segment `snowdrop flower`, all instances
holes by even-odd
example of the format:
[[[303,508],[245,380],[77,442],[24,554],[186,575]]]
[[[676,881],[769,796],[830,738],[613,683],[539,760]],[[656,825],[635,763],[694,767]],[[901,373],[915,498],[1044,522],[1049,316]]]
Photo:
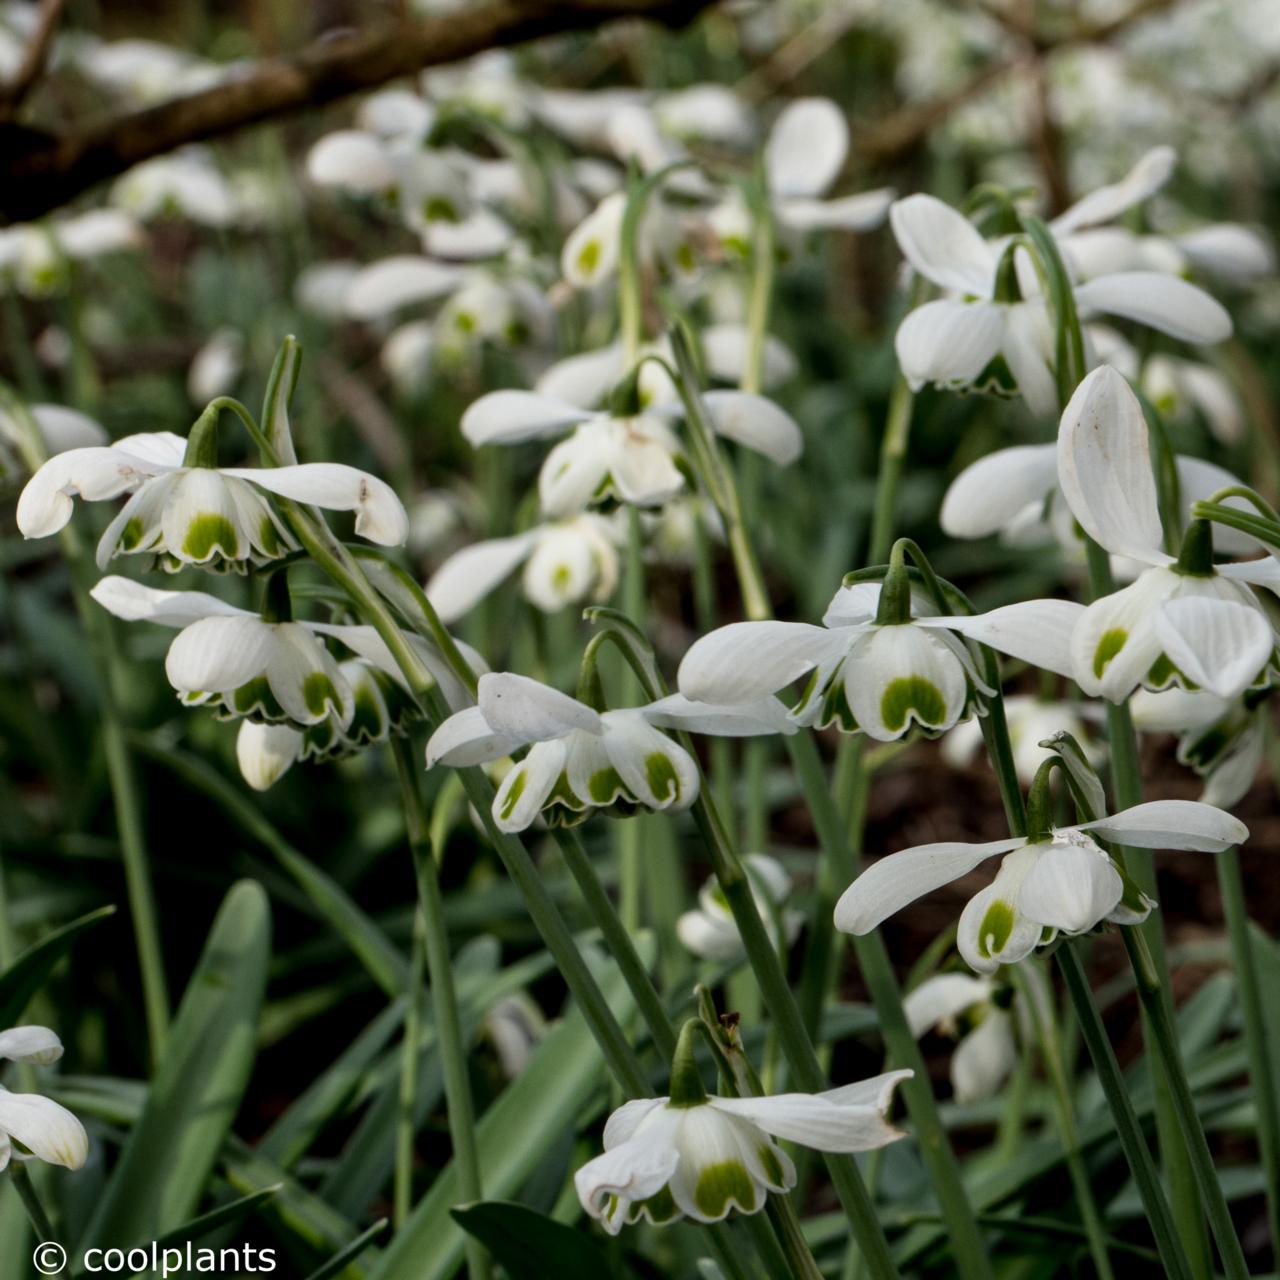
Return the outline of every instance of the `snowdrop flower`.
[[[302,310],[331,322],[341,321],[347,315],[346,298],[348,289],[361,268],[358,263],[344,260],[334,260],[311,263],[300,271],[294,283],[293,296],[296,305]]]
[[[689,698],[716,703],[751,702],[777,694],[811,671],[804,693],[788,715],[797,724],[821,727],[835,724],[844,732],[862,732],[879,741],[895,741],[917,727],[933,735],[950,729],[969,711],[975,690],[989,693],[963,643],[955,632],[1059,674],[1071,673],[1068,638],[1082,607],[1066,601],[1041,600],[1012,605],[973,617],[910,617],[901,598],[882,608],[883,591],[878,583],[861,583],[838,590],[819,627],[804,623],[776,621],[744,622],[722,627],[699,639],[685,655],[678,672],[679,689]]]
[[[130,38],[91,44],[81,49],[76,60],[78,69],[91,81],[103,89],[124,95],[138,104],[153,104],[215,85],[225,74],[225,70],[216,64],[169,45],[141,38]]]
[[[97,208],[75,216],[55,219],[39,224],[19,224],[0,230],[0,275],[11,275],[19,292],[30,298],[47,298],[64,292],[70,283],[72,267],[116,253],[140,248],[144,240],[143,230],[134,217],[122,210]]]
[[[996,534],[1008,545],[1032,547],[1055,541],[1070,558],[1083,562],[1083,552],[1075,526],[1075,519],[1058,484],[1057,444],[1017,446],[997,451],[966,468],[950,485],[944,497],[939,519],[943,531],[953,538],[974,539]],[[1208,499],[1219,490],[1243,483],[1223,468],[1198,458],[1179,456],[1175,462],[1183,505]],[[1218,547],[1235,555],[1255,552],[1257,541],[1237,531],[1222,526],[1214,531]],[[1113,572],[1131,579],[1142,566],[1122,557],[1113,557]],[[1232,497],[1226,504],[1245,511],[1252,510],[1244,499]]]
[[[72,449],[47,461],[28,483],[18,501],[17,524],[26,538],[45,537],[59,531],[71,518],[74,495],[91,502],[132,494],[101,537],[96,553],[99,569],[117,555],[146,554],[171,572],[194,564],[212,570],[247,571],[297,549],[297,543],[262,491],[329,509],[355,512],[355,532],[379,545],[402,545],[407,535],[407,514],[393,490],[378,478],[346,465],[326,463],[298,464],[273,468],[219,468],[188,463],[189,442],[170,432],[130,435],[109,446]],[[198,451],[204,442],[193,438]]]
[[[497,760],[528,744],[532,750],[505,776],[493,803],[493,818],[500,831],[522,832],[541,814],[548,822],[571,826],[595,810],[627,817],[640,808],[672,813],[688,808],[699,794],[699,768],[687,752],[657,729],[663,727],[727,736],[749,736],[788,731],[785,719],[776,704],[723,707],[709,706],[674,695],[640,708],[600,712],[541,683],[513,673],[485,674],[479,680],[478,705],[454,714],[437,729],[427,745],[427,766],[467,767]]]
[[[683,450],[665,418],[654,411],[621,416],[605,411],[592,411],[539,393],[507,390],[488,393],[472,404],[462,418],[462,433],[473,446],[549,438],[573,430],[573,434],[550,451],[538,476],[542,510],[551,517],[565,516],[610,498],[637,506],[660,506],[681,492],[685,485]],[[803,438],[796,422],[773,402],[754,394],[726,390],[705,392],[701,400],[716,433],[762,453],[781,466],[790,464],[802,453]]]
[[[514,536],[484,541],[461,549],[442,564],[428,582],[425,590],[442,621],[448,624],[464,616],[523,563],[522,589],[527,599],[543,612],[553,613],[567,605],[608,599],[616,586],[619,572],[619,534],[613,522],[591,512],[558,522],[546,524]]]
[[[1040,743],[1061,731],[1069,732],[1080,744],[1090,764],[1099,763],[1102,750],[1090,741],[1084,720],[1077,709],[1068,702],[1048,701],[1030,695],[1005,696],[1003,701],[1012,746],[1015,769],[1024,786],[1031,784],[1041,764],[1054,753]],[[981,728],[974,719],[955,725],[942,739],[941,752],[946,763],[957,766],[969,763],[983,748]]]
[[[853,1152],[877,1149],[904,1136],[885,1120],[896,1086],[913,1072],[896,1071],[819,1094],[784,1094],[771,1097],[726,1098],[705,1094],[693,1063],[690,1033],[685,1029],[677,1049],[669,1097],[638,1099],[626,1103],[608,1118],[603,1137],[604,1153],[579,1169],[574,1182],[584,1210],[614,1236],[626,1225],[642,1221],[661,1226],[686,1217],[705,1224],[722,1220],[733,1210],[752,1215],[765,1207],[768,1192],[783,1194],[796,1185],[795,1165],[774,1139],[790,1140],[819,1151]]]
[[[626,191],[614,191],[605,195],[595,208],[569,233],[562,249],[560,261],[561,273],[568,284],[579,290],[591,289],[612,278],[618,272],[623,222],[628,198]],[[696,272],[698,259],[695,243],[701,222],[663,201],[661,192],[654,192],[648,199],[640,221],[637,251],[642,262],[660,264],[669,274],[689,278]],[[680,173],[671,175],[670,183],[677,185]]]
[[[524,991],[500,999],[485,1014],[481,1028],[482,1035],[488,1038],[494,1050],[504,1077],[509,1080],[517,1078],[529,1063],[537,1046],[547,1031],[546,1019],[538,1005]]]
[[[1166,422],[1181,421],[1199,414],[1212,434],[1221,444],[1229,446],[1239,443],[1244,438],[1246,426],[1243,408],[1236,392],[1229,379],[1212,365],[1157,353],[1146,361],[1142,374],[1143,390]]]
[[[1009,376],[1033,413],[1047,416],[1057,408],[1053,361],[1053,333],[1043,296],[1018,299],[997,296],[1014,285],[1000,271],[1007,245],[985,240],[967,219],[932,196],[916,195],[894,202],[889,217],[901,250],[917,272],[952,295],[914,309],[900,325],[894,342],[903,374],[914,389],[928,383],[954,388],[1009,392]],[[1076,287],[1076,302],[1083,318],[1103,313],[1124,317],[1192,343],[1216,343],[1231,335],[1231,320],[1221,305],[1187,281],[1159,273],[1140,271],[1103,276]]]
[[[88,1155],[88,1137],[81,1122],[60,1104],[39,1095],[14,1093],[0,1086],[0,1171],[6,1169],[13,1158],[23,1161],[35,1158],[74,1170],[82,1167]],[[63,1053],[62,1043],[54,1032],[42,1026],[24,1026],[0,1031],[0,1058],[16,1062],[44,1066],[56,1061]],[[15,1138],[30,1154],[16,1151],[12,1145]]]
[[[35,404],[27,406],[27,412],[41,438],[36,443],[27,439],[27,423],[0,406],[0,479],[18,473],[22,467],[19,458],[35,454],[54,455],[73,449],[105,445],[108,440],[107,432],[95,421],[77,410],[55,404]],[[39,450],[31,447],[38,442]]]
[[[203,406],[219,396],[231,394],[243,370],[244,335],[236,329],[225,327],[215,331],[195,355],[188,369],[187,386],[188,394],[193,403]]]
[[[1156,690],[1172,684],[1201,688],[1229,699],[1254,684],[1266,683],[1274,669],[1276,639],[1269,620],[1247,584],[1276,585],[1275,559],[1213,566],[1210,526],[1200,520],[1191,524],[1177,560],[1162,551],[1162,530],[1145,421],[1139,403],[1123,377],[1106,365],[1084,379],[1063,414],[1057,449],[1059,479],[1066,502],[1083,530],[1106,550],[1149,565],[1132,584],[1089,605],[1070,638],[1075,679],[1087,694],[1121,702],[1140,684]]]
[[[701,83],[660,95],[653,103],[653,115],[658,125],[664,132],[681,142],[702,142],[737,148],[749,148],[755,135],[755,126],[750,108],[734,91],[721,84]]]
[[[229,182],[202,151],[189,150],[145,161],[131,169],[113,184],[110,195],[111,203],[146,221],[167,217],[181,217],[204,226],[221,229],[232,225],[238,217],[237,202]]]
[[[905,996],[902,1007],[914,1037],[918,1038],[932,1029],[959,1041],[950,1063],[950,1077],[955,1101],[963,1105],[991,1097],[998,1091],[1019,1061],[1014,1019],[1007,1006],[1013,991],[999,986],[991,979],[958,973],[945,973],[933,975]]]
[[[728,903],[713,876],[705,882],[698,896],[698,909],[684,913],[677,920],[676,931],[679,941],[692,953],[705,960],[722,961],[737,959],[743,954],[743,943]],[[783,941],[788,948],[795,940],[804,922],[803,913],[785,908],[785,903],[792,891],[792,878],[775,858],[753,852],[744,856],[743,861],[754,900],[774,947]]]
[[[1252,694],[1229,701],[1206,691],[1190,692],[1176,687],[1157,692],[1141,689],[1131,697],[1130,706],[1135,727],[1145,733],[1172,733],[1178,735],[1177,760],[1206,780],[1199,800],[1227,809],[1238,803],[1252,787],[1265,754],[1266,722],[1261,699]]]
[[[396,722],[402,677],[396,662],[373,627],[304,621],[270,621],[203,592],[158,590],[126,578],[108,574],[92,590],[93,599],[116,616],[129,621],[145,621],[179,630],[166,658],[166,675],[186,706],[210,705],[224,718],[246,718],[305,730],[331,718],[352,742],[366,732],[366,722],[356,723],[357,712],[370,713],[374,695],[359,708],[351,680],[322,643],[325,636],[336,640],[400,686],[393,696],[384,681],[378,684],[384,705],[398,704],[391,723]],[[451,707],[466,706],[470,696],[436,651],[416,636],[406,637],[430,672]],[[484,670],[483,660],[468,646],[458,643],[465,657],[476,669]],[[280,751],[283,739],[278,738],[257,748]],[[382,713],[368,714],[369,723],[382,721]]]
[[[1030,835],[985,843],[947,842],[924,845],[889,855],[868,867],[841,896],[834,913],[837,930],[862,936],[909,903],[964,876],[992,857],[1005,854],[993,883],[969,900],[960,917],[957,945],[965,961],[978,973],[994,973],[1000,965],[1018,962],[1060,932],[1071,935],[1087,932],[1106,920],[1129,925],[1145,918],[1155,904],[1129,886],[1093,835],[1131,847],[1219,852],[1248,838],[1248,828],[1227,812],[1198,802],[1171,800],[1146,803],[1092,822],[1035,832]]]
[[[401,732],[413,711],[402,687],[370,662],[356,658],[339,663],[338,671],[350,690],[353,713],[348,723],[332,716],[301,729],[289,724],[243,719],[237,732],[236,755],[243,779],[255,790],[266,791],[297,762],[311,759],[319,761],[343,758],[387,739],[392,732]]]
[[[794,100],[783,109],[771,129],[765,148],[764,161],[767,184],[775,215],[784,228],[800,232],[828,229],[857,231],[874,228],[882,223],[893,198],[893,190],[883,189],[830,200],[822,198],[841,172],[848,152],[849,133],[843,113],[830,99],[813,97]]]

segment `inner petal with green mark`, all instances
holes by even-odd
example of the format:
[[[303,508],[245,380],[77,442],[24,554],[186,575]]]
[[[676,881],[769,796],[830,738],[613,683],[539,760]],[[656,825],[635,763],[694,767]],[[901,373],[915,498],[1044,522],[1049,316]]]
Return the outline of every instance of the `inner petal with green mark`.
[[[646,756],[646,774],[650,789],[658,802],[664,804],[677,802],[680,798],[680,785],[677,772],[669,757],[659,751]]]
[[[1108,664],[1122,649],[1128,638],[1129,632],[1123,628],[1112,628],[1103,633],[1098,642],[1093,659],[1093,671],[1096,678],[1101,678]]]
[[[510,818],[527,784],[528,778],[528,770],[521,765],[511,777],[509,786],[500,808],[500,816],[504,821]]]
[[[1014,928],[1014,910],[1008,902],[997,900],[990,905],[984,915],[978,931],[978,947],[980,954],[991,958],[1001,952],[1008,942]]]
[[[577,267],[583,275],[589,276],[593,274],[599,263],[601,255],[601,246],[598,240],[588,240],[579,251],[577,259]]]
[[[303,698],[308,708],[314,715],[321,716],[327,714],[330,707],[337,707],[340,702],[336,689],[330,677],[324,671],[313,671],[304,678],[302,686]]]
[[[759,1204],[759,1194],[755,1183],[741,1160],[731,1159],[704,1166],[699,1172],[694,1192],[694,1200],[701,1213],[714,1220],[724,1216],[733,1203],[745,1213],[755,1212]]]
[[[204,513],[195,517],[189,524],[181,546],[182,556],[194,562],[199,563],[211,558],[216,551],[228,559],[240,559],[242,555],[239,535],[230,519],[221,513]]]
[[[934,727],[943,725],[948,717],[945,699],[938,686],[926,678],[918,675],[897,678],[888,684],[882,696],[881,716],[886,728],[892,732],[897,732],[905,728],[911,715],[922,725]]]

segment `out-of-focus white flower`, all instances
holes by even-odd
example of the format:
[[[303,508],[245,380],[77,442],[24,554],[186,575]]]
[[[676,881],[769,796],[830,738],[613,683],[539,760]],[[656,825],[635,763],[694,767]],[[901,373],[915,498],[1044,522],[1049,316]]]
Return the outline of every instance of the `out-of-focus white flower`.
[[[13,1093],[0,1086],[0,1171],[6,1170],[12,1158],[22,1161],[37,1159],[74,1170],[82,1167],[88,1155],[88,1137],[82,1124],[70,1111],[50,1099],[35,1094]],[[24,1026],[0,1031],[0,1058],[39,1066],[48,1065],[62,1056],[63,1048],[58,1036],[47,1027]],[[29,1154],[13,1150],[13,1138],[21,1143]]]
[[[347,315],[346,294],[361,268],[358,263],[350,261],[325,261],[310,264],[303,269],[295,280],[293,294],[296,304],[302,309],[329,321],[339,321]]]
[[[19,224],[0,230],[0,277],[10,276],[20,292],[29,297],[44,298],[64,292],[70,283],[71,271],[75,264],[90,262],[104,256],[141,247],[145,236],[137,221],[123,210],[97,209],[78,215],[37,224]]]
[[[743,149],[750,147],[755,136],[755,124],[750,107],[731,89],[718,83],[701,83],[659,95],[653,104],[653,114],[660,128],[666,133],[682,142],[702,142]]]
[[[743,943],[728,902],[713,876],[705,882],[699,893],[697,909],[681,914],[676,925],[677,937],[688,950],[704,959],[717,961],[734,960],[743,954]],[[793,887],[791,877],[777,860],[764,854],[751,853],[743,859],[753,897],[768,934],[775,947],[793,944],[804,922],[803,914],[785,906]]]
[[[997,992],[1012,997],[1012,992],[1001,988],[988,977],[975,977],[959,973],[934,974],[906,995],[902,1003],[912,1034],[918,1038],[932,1029],[959,1041],[950,1063],[950,1076],[955,1100],[963,1105],[995,1095],[1018,1063],[1018,1050],[1013,1017],[1005,1005],[996,1001]]]
[[[485,1015],[481,1029],[493,1046],[503,1073],[507,1079],[515,1079],[525,1069],[547,1028],[546,1020],[536,1002],[522,992],[500,999]]]
[[[1093,838],[1093,834],[1125,846],[1219,852],[1248,838],[1248,828],[1227,812],[1198,802],[1169,800],[1146,803],[1099,820],[986,843],[945,842],[920,846],[886,856],[866,868],[841,897],[834,912],[837,930],[864,935],[909,903],[965,875],[993,857],[1004,855],[994,882],[971,899],[960,917],[957,944],[963,959],[979,973],[993,973],[1003,964],[1016,963],[1061,932],[1070,935],[1087,932],[1106,920],[1129,925],[1145,918],[1155,904],[1141,895],[1126,901],[1126,884],[1111,858]]]
[[[62,453],[74,449],[106,445],[108,438],[106,432],[96,421],[77,410],[55,404],[35,404],[27,407],[27,411],[39,434],[39,440],[35,442],[26,439],[27,423],[0,407],[0,479],[16,473],[20,470],[19,458]]]
[[[184,218],[201,225],[217,228],[227,228],[237,220],[238,207],[231,185],[204,152],[194,149],[184,151],[146,161],[132,168],[112,185],[110,197],[113,204],[146,221],[168,216]]]
[[[620,535],[615,521],[589,512],[565,520],[547,524],[517,535],[475,543],[455,553],[438,568],[426,586],[427,596],[446,625],[464,616],[523,563],[522,589],[527,599],[543,612],[555,612],[567,605],[609,599],[618,581]]]
[[[139,105],[156,103],[211,87],[234,72],[234,68],[224,68],[176,47],[140,38],[130,38],[93,44],[83,48],[75,59],[78,69],[92,82],[110,92],[120,94]]]
[[[243,370],[244,336],[239,330],[225,327],[215,331],[195,355],[188,369],[187,388],[189,397],[193,403],[203,406],[219,396],[231,394]]]
[[[1155,354],[1147,361],[1143,371],[1142,385],[1144,391],[1166,421],[1180,421],[1199,413],[1217,441],[1229,446],[1240,442],[1244,436],[1246,424],[1242,405],[1231,383],[1220,371],[1209,365],[1169,355]]]
[[[1030,785],[1042,763],[1054,753],[1039,744],[1060,731],[1069,732],[1081,746],[1089,763],[1096,764],[1102,759],[1103,751],[1090,737],[1080,712],[1071,703],[1043,700],[1031,695],[1011,695],[1003,699],[1017,775],[1024,785]],[[970,762],[982,748],[981,728],[975,719],[958,724],[943,737],[941,745],[942,757],[950,764],[957,766]]]

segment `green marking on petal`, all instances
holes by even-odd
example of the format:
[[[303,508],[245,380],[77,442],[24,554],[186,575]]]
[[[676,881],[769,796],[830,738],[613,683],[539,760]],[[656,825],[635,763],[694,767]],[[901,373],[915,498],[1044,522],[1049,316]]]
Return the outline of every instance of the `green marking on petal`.
[[[601,256],[601,246],[598,240],[589,240],[580,250],[577,259],[577,266],[580,272],[585,275],[593,274],[599,263]]]
[[[229,695],[230,707],[238,715],[275,721],[287,718],[284,711],[272,691],[265,677],[258,677],[240,686]]]
[[[722,1218],[733,1201],[743,1212],[752,1213],[759,1207],[756,1185],[741,1160],[727,1160],[706,1166],[699,1171],[693,1198],[700,1211],[708,1218],[715,1219]]]
[[[572,571],[568,565],[559,565],[553,571],[551,577],[552,584],[557,592],[563,594],[569,586],[572,580]]]
[[[274,523],[269,516],[263,515],[259,531],[259,541],[264,553],[270,556],[276,556],[281,553],[283,544],[280,534]]]
[[[990,957],[1001,951],[1007,943],[1012,933],[1014,925],[1014,911],[1009,903],[997,900],[990,905],[983,917],[979,930],[978,944],[979,954]]]
[[[635,1221],[642,1209],[646,1214],[653,1225],[662,1225],[672,1221],[680,1216],[680,1211],[668,1187],[664,1187],[652,1196],[634,1203],[630,1215],[630,1220]]]
[[[682,242],[677,249],[675,257],[678,268],[687,273],[692,273],[695,269],[697,264],[695,255],[692,246],[687,242]]]
[[[520,767],[512,777],[510,786],[500,810],[500,817],[504,820],[509,819],[525,788],[528,778],[527,769]]]
[[[650,789],[659,803],[674,802],[680,799],[680,785],[676,769],[668,756],[660,752],[655,752],[648,755],[645,760],[646,774]]]
[[[141,544],[145,531],[144,525],[140,518],[135,516],[128,521],[121,533],[118,543],[119,549],[128,552],[132,551]]]
[[[567,771],[562,770],[558,776],[555,783],[544,804],[544,810],[551,809],[557,805],[563,806],[576,814],[581,813],[586,807],[586,801],[573,790],[570,784]]]
[[[207,560],[218,550],[227,559],[241,559],[240,541],[235,527],[226,516],[215,513],[205,513],[194,518],[188,526],[181,549],[185,556],[198,563]]]
[[[302,685],[303,699],[310,712],[318,716],[325,714],[330,705],[336,706],[339,702],[337,692],[330,677],[322,671],[314,671],[306,676]]]
[[[592,801],[597,805],[609,804],[620,791],[625,791],[625,784],[616,770],[610,766],[593,773],[588,782],[588,790]]]
[[[367,686],[359,686],[355,689],[353,718],[345,732],[347,737],[356,742],[369,743],[380,740],[385,734],[388,727],[384,715],[384,706],[374,691]]]
[[[423,213],[426,220],[430,222],[440,221],[454,223],[459,221],[458,212],[455,205],[445,197],[437,195],[428,198],[423,205]]]
[[[1093,671],[1096,678],[1101,678],[1105,669],[1109,663],[1122,649],[1128,638],[1128,631],[1122,628],[1112,628],[1105,632],[1101,637],[1096,648],[1093,663]]]
[[[476,318],[472,313],[464,311],[458,311],[454,317],[454,326],[460,332],[468,334],[474,333],[477,328]]]
[[[937,727],[946,721],[946,704],[942,693],[934,683],[921,676],[908,676],[890,681],[884,692],[881,703],[881,716],[886,728],[893,732],[898,732],[905,728],[912,713],[922,725]]]

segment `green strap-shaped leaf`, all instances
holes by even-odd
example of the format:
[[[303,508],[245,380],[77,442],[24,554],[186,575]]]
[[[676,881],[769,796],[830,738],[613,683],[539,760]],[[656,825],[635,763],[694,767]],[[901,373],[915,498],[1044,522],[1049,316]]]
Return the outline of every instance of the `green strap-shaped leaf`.
[[[508,1272],[513,1280],[543,1280],[550,1275],[562,1280],[596,1280],[610,1273],[609,1263],[592,1237],[524,1205],[506,1201],[487,1201],[452,1209],[452,1218],[482,1243],[488,1251]]]
[[[127,1248],[159,1238],[193,1216],[239,1105],[254,1062],[256,1032],[270,952],[270,916],[266,894],[255,881],[241,881],[227,893],[167,1037],[163,1058],[149,1089],[147,1099],[82,1243]]]
[[[87,914],[58,929],[22,954],[0,977],[0,1029],[17,1024],[30,1000],[43,985],[55,967],[83,931],[114,914],[116,907],[108,905]]]

